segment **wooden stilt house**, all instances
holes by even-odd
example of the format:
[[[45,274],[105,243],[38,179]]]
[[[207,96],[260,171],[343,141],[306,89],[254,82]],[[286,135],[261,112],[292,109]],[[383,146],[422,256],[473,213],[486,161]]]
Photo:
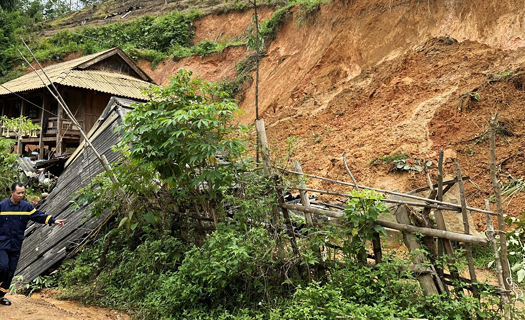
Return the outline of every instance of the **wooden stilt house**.
[[[60,93],[85,132],[88,132],[99,117],[112,96],[133,99],[140,102],[149,100],[146,96],[141,94],[141,89],[155,83],[139,66],[119,48],[115,48],[43,68]],[[25,116],[43,128],[32,133],[28,132],[23,136],[18,138],[15,150],[18,154],[31,155],[45,160],[52,151],[59,155],[67,151],[71,151],[81,143],[81,137],[79,129],[74,125],[46,88],[34,71],[16,79],[0,85],[0,116],[6,115],[11,118]],[[17,139],[16,135],[5,128],[0,128],[0,135],[13,139]],[[40,75],[45,79],[43,73],[39,70]]]

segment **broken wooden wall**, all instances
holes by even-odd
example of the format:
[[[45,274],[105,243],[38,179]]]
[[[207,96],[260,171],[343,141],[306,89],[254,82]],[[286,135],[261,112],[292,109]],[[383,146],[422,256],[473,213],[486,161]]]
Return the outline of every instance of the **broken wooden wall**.
[[[58,219],[67,219],[65,227],[49,226],[34,223],[30,223],[25,233],[26,237],[22,249],[21,255],[16,274],[24,276],[24,281],[31,281],[65,258],[68,253],[76,249],[78,245],[90,232],[98,227],[105,217],[92,217],[87,210],[87,205],[83,206],[76,211],[72,211],[72,195],[80,189],[87,186],[95,176],[103,171],[102,165],[98,161],[90,148],[84,148],[82,144],[72,156],[64,172],[60,176],[56,186],[38,209],[52,215]],[[88,135],[94,146],[99,153],[105,155],[109,162],[112,163],[119,159],[119,155],[113,151],[112,147],[120,141],[122,135],[114,130],[122,123],[122,116],[130,110],[135,101],[113,97],[97,122]]]

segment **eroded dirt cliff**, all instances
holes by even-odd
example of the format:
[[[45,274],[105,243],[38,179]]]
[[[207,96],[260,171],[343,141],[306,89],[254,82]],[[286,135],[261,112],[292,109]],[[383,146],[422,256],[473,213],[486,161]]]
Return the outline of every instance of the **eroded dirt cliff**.
[[[266,120],[268,139],[279,149],[284,149],[288,137],[298,137],[296,158],[302,162],[304,171],[338,179],[349,180],[342,161],[342,152],[348,152],[350,168],[360,183],[383,188],[409,190],[426,184],[423,175],[410,171],[392,171],[392,166],[374,160],[399,152],[406,152],[413,158],[436,162],[439,149],[445,149],[447,177],[454,177],[453,159],[459,159],[464,175],[470,176],[473,182],[466,185],[469,204],[483,207],[483,200],[492,194],[489,176],[487,131],[489,118],[497,111],[503,131],[497,136],[499,177],[503,182],[524,176],[523,153],[525,109],[524,99],[525,63],[525,10],[522,3],[514,1],[392,1],[337,1],[324,5],[299,25],[296,7],[282,26],[261,62],[260,73],[259,103],[260,117]],[[233,77],[235,63],[246,53],[244,48],[231,48],[222,53],[201,58],[192,57],[160,66],[154,73],[158,81],[163,71],[162,82],[179,67],[192,69],[213,81],[225,76]],[[252,123],[255,117],[253,82],[240,106],[247,112],[240,119],[244,124]],[[226,23],[203,23],[197,26],[200,34],[217,35],[231,29]],[[519,217],[525,209],[525,196],[517,195],[506,209],[509,214]],[[228,18],[245,21],[238,29],[239,35],[245,28],[249,12]],[[318,181],[310,181],[311,186],[321,188],[327,186]],[[480,227],[483,223],[484,217],[474,215],[474,220]],[[436,178],[435,165],[431,170],[431,177]]]

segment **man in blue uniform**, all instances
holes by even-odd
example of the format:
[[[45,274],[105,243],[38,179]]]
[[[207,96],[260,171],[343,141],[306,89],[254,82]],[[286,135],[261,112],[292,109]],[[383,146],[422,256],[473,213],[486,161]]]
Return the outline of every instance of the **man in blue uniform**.
[[[29,203],[22,200],[25,195],[25,188],[23,184],[16,182],[11,187],[12,194],[10,198],[0,202],[0,305],[11,305],[10,301],[4,297],[8,291],[18,263],[26,226],[29,220],[48,225],[59,225],[63,227],[65,220],[57,220],[41,211],[37,210]]]

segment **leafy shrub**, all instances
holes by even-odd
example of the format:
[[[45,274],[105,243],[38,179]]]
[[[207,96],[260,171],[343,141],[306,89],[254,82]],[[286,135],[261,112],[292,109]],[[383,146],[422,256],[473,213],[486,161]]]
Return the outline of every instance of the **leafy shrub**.
[[[220,308],[230,310],[234,310],[240,307],[256,307],[257,303],[267,300],[268,294],[279,288],[278,286],[284,279],[278,277],[279,282],[272,278],[274,263],[271,252],[275,245],[265,229],[259,228],[250,229],[245,233],[232,226],[219,225],[217,231],[208,237],[202,247],[194,247],[186,253],[185,258],[177,271],[161,275],[156,284],[158,290],[147,295],[144,306],[153,306],[154,313],[147,315],[152,318],[162,318],[168,315],[176,315],[192,309]]]
[[[15,154],[11,153],[11,149],[14,144],[14,140],[4,138],[0,137],[0,198],[4,199],[10,196],[10,185],[15,181],[16,177],[16,168],[15,170],[16,159]]]

